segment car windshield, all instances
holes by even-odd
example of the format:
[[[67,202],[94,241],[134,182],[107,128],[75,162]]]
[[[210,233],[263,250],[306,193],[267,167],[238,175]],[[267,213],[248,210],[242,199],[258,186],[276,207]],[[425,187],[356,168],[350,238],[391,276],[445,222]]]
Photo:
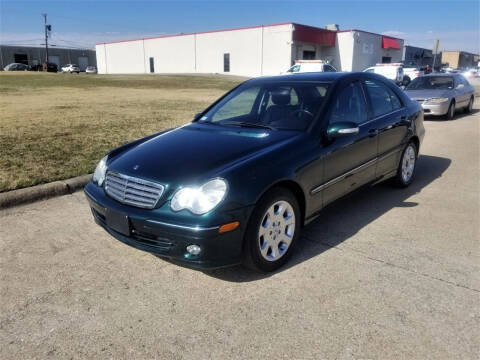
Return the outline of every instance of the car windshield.
[[[328,88],[328,84],[315,82],[303,83],[276,83],[254,84],[244,84],[229,94],[197,120],[206,123],[213,123],[222,125],[290,130],[304,130],[310,125],[323,102]]]
[[[453,78],[446,76],[427,76],[425,77],[420,77],[415,79],[407,86],[406,90],[444,90],[453,89]]]

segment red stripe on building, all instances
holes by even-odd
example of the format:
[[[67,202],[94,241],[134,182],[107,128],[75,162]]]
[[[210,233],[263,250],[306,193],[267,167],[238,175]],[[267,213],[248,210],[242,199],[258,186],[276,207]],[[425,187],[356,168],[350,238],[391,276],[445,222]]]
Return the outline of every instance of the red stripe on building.
[[[318,44],[326,46],[335,46],[336,32],[319,28],[298,24],[294,23],[293,40],[295,41],[299,41]]]
[[[400,45],[397,39],[384,36],[382,36],[382,48],[387,49],[391,48],[392,49],[400,49]]]

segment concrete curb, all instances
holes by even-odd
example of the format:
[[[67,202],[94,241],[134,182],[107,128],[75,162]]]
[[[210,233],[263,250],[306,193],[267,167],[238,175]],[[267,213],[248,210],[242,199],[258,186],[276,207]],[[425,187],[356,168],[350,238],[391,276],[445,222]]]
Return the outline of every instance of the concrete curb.
[[[88,174],[73,178],[30,187],[28,188],[9,191],[4,193],[0,193],[0,209],[4,209],[53,197],[70,194],[82,188],[90,181],[92,174]]]

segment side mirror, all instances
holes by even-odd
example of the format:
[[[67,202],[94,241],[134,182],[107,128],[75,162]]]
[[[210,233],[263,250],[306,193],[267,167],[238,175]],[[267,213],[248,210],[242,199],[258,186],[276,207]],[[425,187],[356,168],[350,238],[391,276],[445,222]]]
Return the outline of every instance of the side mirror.
[[[193,120],[196,120],[200,117],[201,113],[196,113],[193,118]]]
[[[337,122],[339,123],[334,123],[329,125],[327,129],[327,134],[328,138],[332,139],[350,136],[355,135],[359,133],[359,128],[357,124],[353,122]]]
[[[456,88],[456,90],[459,90],[464,88],[464,85],[462,84],[458,84]]]

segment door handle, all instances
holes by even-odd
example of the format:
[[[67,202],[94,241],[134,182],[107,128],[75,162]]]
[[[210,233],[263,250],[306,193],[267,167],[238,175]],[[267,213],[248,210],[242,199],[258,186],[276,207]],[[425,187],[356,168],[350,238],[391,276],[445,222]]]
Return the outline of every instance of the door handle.
[[[378,135],[379,132],[378,129],[370,129],[368,132],[368,136],[370,137],[374,137]]]

